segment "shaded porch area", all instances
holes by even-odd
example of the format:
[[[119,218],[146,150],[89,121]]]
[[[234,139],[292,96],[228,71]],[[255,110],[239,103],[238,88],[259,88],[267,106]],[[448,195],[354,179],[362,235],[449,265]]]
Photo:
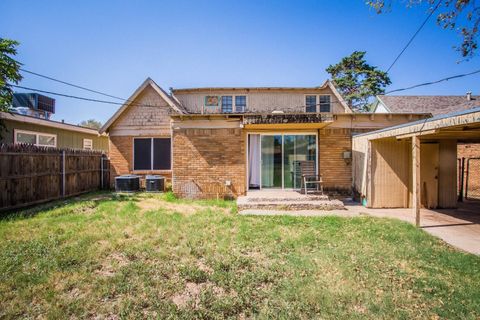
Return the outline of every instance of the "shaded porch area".
[[[357,198],[361,200],[364,205],[370,208],[380,208],[385,211],[391,208],[411,208],[410,217],[414,217],[417,226],[423,226],[424,212],[440,214],[444,213],[454,214],[456,208],[461,209],[465,206],[458,202],[458,172],[457,147],[458,143],[467,144],[480,143],[480,107],[468,110],[435,117],[356,136],[353,139],[353,161],[354,191]],[[477,203],[468,203],[468,208],[474,212],[479,212]]]

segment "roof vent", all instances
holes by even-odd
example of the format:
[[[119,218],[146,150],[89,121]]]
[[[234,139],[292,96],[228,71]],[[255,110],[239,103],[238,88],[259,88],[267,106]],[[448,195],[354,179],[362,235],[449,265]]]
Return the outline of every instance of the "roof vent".
[[[471,101],[472,99],[472,92],[467,92],[466,95],[467,101]]]

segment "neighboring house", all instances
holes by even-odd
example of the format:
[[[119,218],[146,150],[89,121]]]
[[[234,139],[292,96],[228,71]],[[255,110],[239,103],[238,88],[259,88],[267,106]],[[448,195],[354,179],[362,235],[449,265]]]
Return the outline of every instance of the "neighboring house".
[[[466,95],[458,96],[391,96],[381,95],[377,96],[372,109],[374,113],[404,113],[423,112],[430,113],[434,116],[443,115],[455,112],[465,111],[480,106],[480,96],[467,92]],[[467,143],[457,143],[458,154],[458,158],[480,158],[480,144],[471,142]]]
[[[49,120],[51,116],[55,111],[55,100],[51,98],[34,93],[14,93],[12,113],[0,112],[0,118],[4,126],[1,130],[1,135],[0,142],[5,143],[27,143],[39,146],[65,148],[99,150],[108,151],[108,137],[105,135],[100,135],[97,130],[66,123]]]
[[[300,178],[296,169],[299,160],[312,160],[323,178],[325,190],[350,193],[352,185],[351,152],[352,135],[424,118],[430,115],[425,113],[401,114],[354,114],[329,80],[319,87],[254,87],[173,89],[168,94],[149,77],[101,129],[100,133],[108,133],[112,177],[124,174],[163,174],[172,180],[173,191],[178,196],[196,198],[233,197],[244,194],[249,190],[261,188],[300,189]]]
[[[372,112],[377,113],[431,113],[433,116],[471,109],[479,105],[480,101],[480,96],[473,96],[469,91],[466,95],[460,96],[393,96],[381,95],[377,96],[373,104]]]

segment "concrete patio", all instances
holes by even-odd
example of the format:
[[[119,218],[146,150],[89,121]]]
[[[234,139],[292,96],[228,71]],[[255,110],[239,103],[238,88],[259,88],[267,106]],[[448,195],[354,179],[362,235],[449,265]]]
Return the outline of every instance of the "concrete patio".
[[[289,190],[271,190],[259,190],[249,191],[246,196],[242,196],[237,199],[237,206],[240,211],[245,210],[284,210],[282,211],[315,210],[329,211],[332,210],[344,210],[344,205],[342,201],[335,199],[330,199],[327,195],[316,193],[303,194],[297,191]]]
[[[427,232],[439,238],[453,246],[464,251],[480,255],[480,201],[473,201],[469,202],[459,203],[457,209],[443,209],[435,210],[421,209],[421,222],[420,227]],[[353,202],[344,202],[344,209],[320,210],[291,210],[253,209],[240,209],[240,214],[245,215],[282,215],[305,216],[324,216],[333,215],[346,217],[365,216],[365,215],[377,217],[399,219],[410,223],[415,224],[415,217],[412,209],[407,208],[393,209],[372,209],[364,207],[357,203]],[[288,197],[294,197],[292,194]]]

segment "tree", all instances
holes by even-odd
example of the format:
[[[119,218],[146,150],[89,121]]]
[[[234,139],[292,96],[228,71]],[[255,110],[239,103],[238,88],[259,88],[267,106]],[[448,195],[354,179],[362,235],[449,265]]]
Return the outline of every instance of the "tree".
[[[7,84],[12,83],[18,84],[22,77],[19,72],[21,64],[13,58],[17,53],[16,47],[20,44],[16,41],[8,39],[0,38],[0,111],[9,111],[12,105],[13,93],[13,89]]]
[[[379,70],[375,67],[368,64],[364,58],[366,52],[362,51],[355,51],[349,56],[345,57],[338,63],[330,66],[325,70],[330,74],[335,85],[347,102],[350,107],[356,111],[366,111],[370,100],[374,96],[385,92],[384,88],[392,83],[386,72]]]
[[[101,122],[94,119],[88,119],[90,120],[85,120],[79,123],[80,126],[86,127],[98,130],[102,127],[102,123]]]
[[[406,2],[409,7],[427,4],[430,5],[430,13],[433,10],[438,10],[437,19],[437,24],[444,29],[456,30],[462,39],[460,44],[454,47],[461,52],[462,57],[467,58],[473,57],[478,47],[478,40],[480,21],[480,5],[478,1],[472,0],[407,0]],[[391,0],[368,0],[367,4],[374,8],[378,14],[391,10]]]

